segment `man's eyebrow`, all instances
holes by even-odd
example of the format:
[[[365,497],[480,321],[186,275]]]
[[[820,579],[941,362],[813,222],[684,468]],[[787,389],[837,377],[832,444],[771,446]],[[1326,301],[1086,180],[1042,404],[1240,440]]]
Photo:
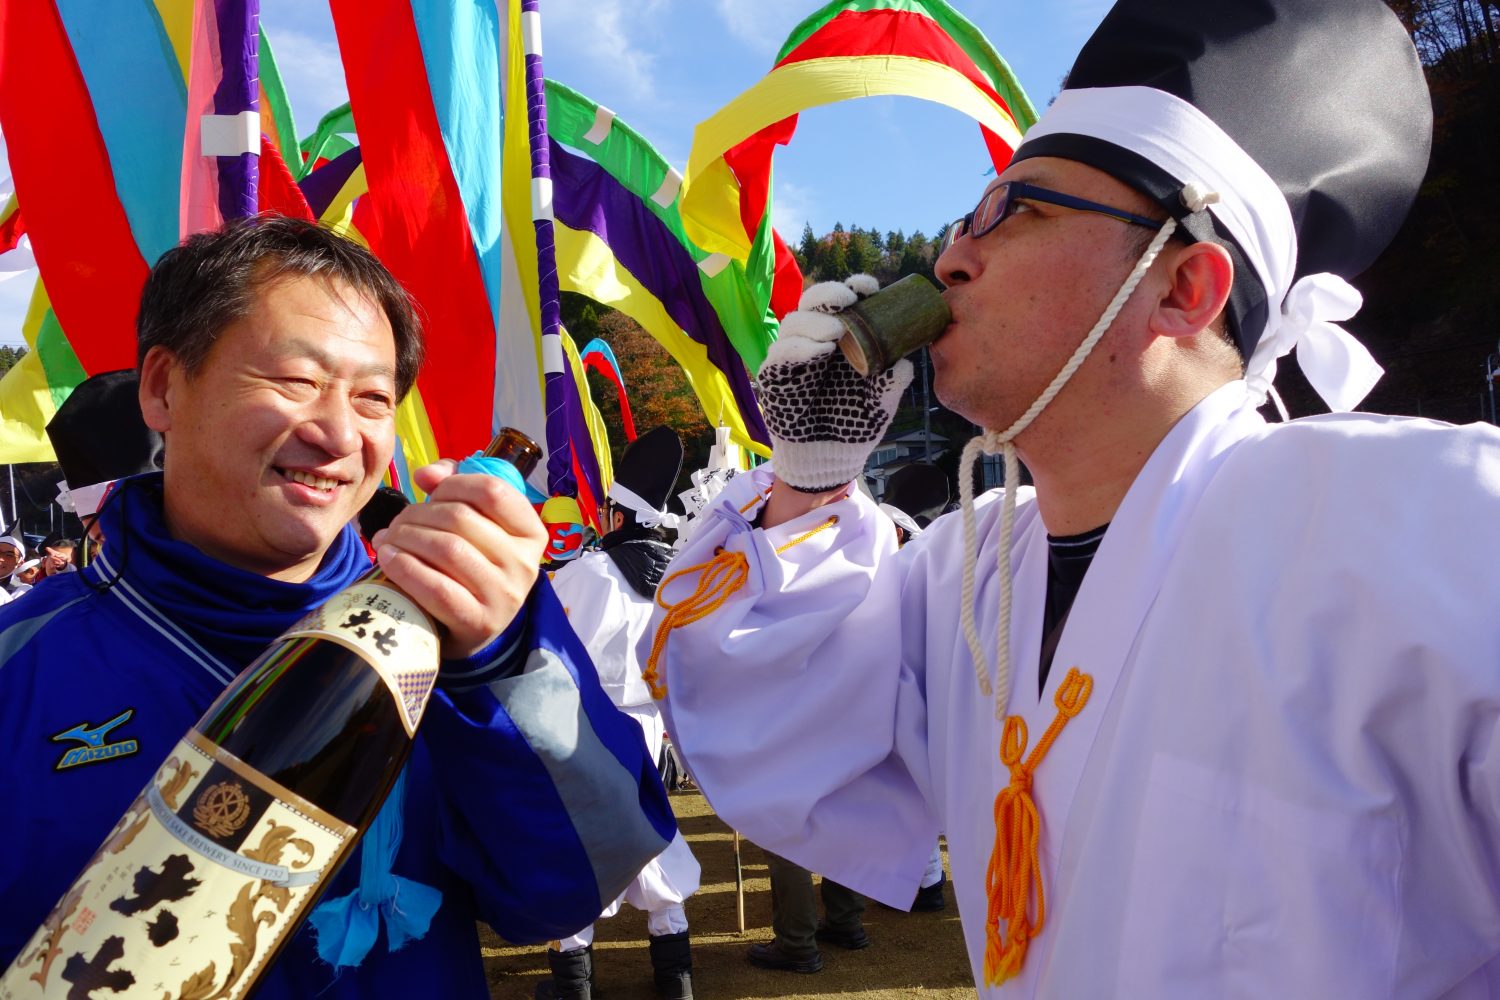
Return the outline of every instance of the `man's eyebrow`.
[[[317,343],[301,338],[292,338],[281,343],[276,352],[279,356],[288,358],[297,357],[308,358],[327,370],[331,370],[337,367],[337,360]],[[389,365],[377,362],[362,366],[355,373],[356,377],[384,376],[394,380],[396,375],[394,368]]]
[[[1044,168],[1038,167],[1034,173],[1029,173],[1025,176],[1011,177],[1006,180],[1010,182],[1046,187],[1052,183],[1050,173]]]

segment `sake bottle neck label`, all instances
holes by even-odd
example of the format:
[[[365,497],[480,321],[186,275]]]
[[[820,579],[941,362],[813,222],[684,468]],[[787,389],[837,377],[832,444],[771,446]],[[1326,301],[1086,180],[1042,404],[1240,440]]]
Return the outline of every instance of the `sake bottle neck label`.
[[[304,638],[316,638],[340,644],[361,656],[381,677],[399,707],[398,713],[408,736],[413,738],[432,691],[439,670],[439,642],[433,621],[411,599],[387,583],[368,578],[353,585],[299,621],[281,637],[283,641]]]

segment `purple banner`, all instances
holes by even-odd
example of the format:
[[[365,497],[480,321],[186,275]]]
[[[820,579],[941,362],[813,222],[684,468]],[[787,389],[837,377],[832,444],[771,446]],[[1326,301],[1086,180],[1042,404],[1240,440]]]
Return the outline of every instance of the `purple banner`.
[[[619,264],[659,300],[673,321],[692,339],[705,347],[708,360],[725,375],[748,431],[753,439],[769,447],[769,439],[743,361],[731,344],[718,315],[705,295],[696,262],[681,242],[643,202],[595,162],[569,152],[554,142],[551,151],[555,183],[555,218],[572,230],[592,232],[609,246]]]

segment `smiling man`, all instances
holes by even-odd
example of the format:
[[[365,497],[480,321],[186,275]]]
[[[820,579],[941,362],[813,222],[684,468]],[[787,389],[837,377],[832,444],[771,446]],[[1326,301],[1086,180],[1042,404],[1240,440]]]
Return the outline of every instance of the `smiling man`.
[[[412,327],[395,334],[382,304],[341,279],[314,275],[265,273],[257,280],[276,294],[255,294],[244,314],[227,325],[207,356],[177,349],[167,331],[145,330],[141,342],[142,410],[149,424],[172,441],[165,514],[175,536],[196,540],[207,554],[275,579],[299,582],[314,572],[331,537],[350,521],[379,484],[391,458],[395,406],[413,380],[420,349]],[[398,343],[407,356],[398,362]]]
[[[988,998],[1485,997],[1500,983],[1500,576],[1500,431],[1345,412],[1272,424],[1262,416],[1280,359],[1295,347],[1302,371],[1334,411],[1351,411],[1380,374],[1367,352],[1339,325],[1360,306],[1349,283],[1393,237],[1424,178],[1431,124],[1430,100],[1407,31],[1381,0],[1118,0],[1078,58],[1064,88],[975,206],[950,226],[937,267],[953,322],[932,348],[939,398],[988,430],[965,449],[963,512],[942,518],[899,552],[878,509],[851,487],[911,377],[908,361],[866,382],[838,354],[839,311],[874,289],[861,282],[810,288],[757,377],[774,449],[772,466],[735,479],[669,571],[647,645],[665,687],[669,731],[722,819],[765,847],[892,905],[909,905],[937,829],[944,830],[975,983]],[[1005,454],[1009,489],[973,498],[971,472],[982,451]],[[1017,486],[1023,457],[1036,490]]]
[[[193,237],[158,261],[144,289],[138,323],[141,414],[164,439],[163,472],[121,480],[100,511],[106,543],[97,561],[0,611],[0,784],[11,801],[0,834],[0,965],[35,962],[44,978],[50,959],[18,952],[173,746],[241,669],[283,631],[371,568],[352,521],[376,488],[393,455],[395,406],[413,385],[422,355],[420,326],[403,289],[367,250],[308,222],[264,217]],[[675,825],[638,727],[611,705],[538,566],[547,536],[528,502],[496,478],[457,474],[446,461],[416,474],[431,501],[408,508],[373,540],[387,574],[443,625],[442,670],[404,775],[372,829],[260,986],[259,997],[488,997],[475,928],[480,919],[514,942],[565,936],[588,924],[673,837]],[[96,742],[101,753],[69,753],[80,739]]]

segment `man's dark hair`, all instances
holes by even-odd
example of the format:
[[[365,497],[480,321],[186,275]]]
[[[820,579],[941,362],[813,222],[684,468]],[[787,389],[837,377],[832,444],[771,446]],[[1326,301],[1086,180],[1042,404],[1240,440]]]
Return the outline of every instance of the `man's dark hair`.
[[[304,276],[345,283],[378,303],[390,323],[395,340],[397,396],[404,397],[415,380],[424,352],[421,324],[410,296],[377,258],[362,246],[316,223],[277,215],[263,215],[229,222],[218,230],[194,234],[158,259],[144,287],[137,319],[138,365],[153,345],[171,350],[190,375],[198,371],[222,331],[249,313],[260,289],[285,277]]]

